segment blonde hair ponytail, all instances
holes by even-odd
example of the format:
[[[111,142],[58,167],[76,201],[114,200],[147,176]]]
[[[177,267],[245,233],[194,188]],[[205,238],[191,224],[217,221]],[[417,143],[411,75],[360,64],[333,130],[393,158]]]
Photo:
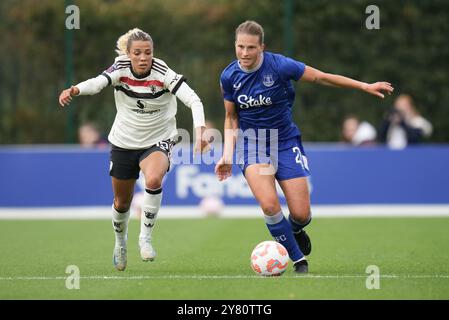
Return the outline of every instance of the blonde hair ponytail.
[[[117,49],[115,50],[119,56],[128,54],[132,41],[140,40],[141,41],[149,41],[153,46],[153,41],[150,35],[147,33],[143,31],[138,28],[135,28],[130,30],[118,38],[116,45]]]

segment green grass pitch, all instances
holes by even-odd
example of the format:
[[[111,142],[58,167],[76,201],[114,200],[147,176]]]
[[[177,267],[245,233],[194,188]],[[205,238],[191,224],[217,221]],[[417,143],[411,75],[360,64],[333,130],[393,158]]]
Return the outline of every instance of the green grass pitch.
[[[271,239],[262,218],[258,219],[159,219],[153,234],[155,248],[158,254],[156,261],[145,263],[140,260],[137,243],[140,221],[130,220],[128,247],[128,266],[125,272],[118,272],[113,268],[111,260],[114,238],[110,221],[42,220],[0,221],[1,230],[0,237],[1,254],[0,265],[0,299],[219,299],[403,299],[449,299],[449,218],[315,218],[307,229],[313,244],[312,253],[309,257],[309,276],[294,276],[291,263],[284,276],[267,278],[256,276],[250,267],[250,253],[258,242]],[[66,289],[66,267],[75,264],[80,270],[80,289]],[[365,268],[370,265],[377,265],[380,271],[380,289],[369,289],[365,286],[368,275]]]

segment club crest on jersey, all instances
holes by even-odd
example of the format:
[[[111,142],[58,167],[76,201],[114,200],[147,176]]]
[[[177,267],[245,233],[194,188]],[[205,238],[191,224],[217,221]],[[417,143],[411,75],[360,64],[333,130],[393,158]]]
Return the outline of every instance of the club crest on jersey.
[[[266,75],[264,75],[263,78],[263,84],[267,87],[271,87],[274,83],[273,76],[270,74]]]

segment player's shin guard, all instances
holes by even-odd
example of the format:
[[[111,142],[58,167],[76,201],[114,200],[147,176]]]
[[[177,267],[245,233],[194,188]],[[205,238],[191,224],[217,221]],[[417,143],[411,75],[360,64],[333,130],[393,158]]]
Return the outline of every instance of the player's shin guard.
[[[141,229],[139,239],[151,239],[151,235],[159,209],[161,204],[162,196],[162,188],[160,188],[155,190],[147,189],[144,195],[142,204],[141,223]]]
[[[291,228],[294,234],[299,232],[309,224],[310,224],[311,220],[312,220],[312,216],[310,215],[308,219],[305,223],[302,223],[294,219],[291,214],[289,214],[288,219],[291,225]]]
[[[280,212],[272,216],[265,215],[266,224],[271,234],[275,240],[283,245],[287,250],[290,258],[294,263],[304,258],[303,252],[301,252],[295,239],[290,225],[286,218],[285,218],[283,214],[281,210]]]
[[[128,223],[130,214],[130,210],[129,210],[125,212],[120,212],[116,210],[114,206],[112,206],[112,223],[115,235],[116,241],[116,243],[122,245],[126,247],[127,234],[128,230]]]

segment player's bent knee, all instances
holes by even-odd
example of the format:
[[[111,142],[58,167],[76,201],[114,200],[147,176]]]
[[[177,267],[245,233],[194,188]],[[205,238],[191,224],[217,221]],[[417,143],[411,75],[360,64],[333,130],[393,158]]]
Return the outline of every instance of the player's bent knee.
[[[126,200],[114,199],[114,208],[119,212],[125,213],[126,212],[130,209],[131,203],[131,201]]]
[[[310,220],[311,215],[311,211],[309,205],[308,207],[301,210],[295,211],[297,212],[290,211],[290,214],[293,218],[294,219],[300,223],[305,223]]]
[[[152,190],[160,188],[162,184],[163,177],[155,176],[147,176],[149,177],[145,177],[145,184],[147,189],[151,189]]]
[[[264,213],[268,215],[273,215],[279,212],[281,208],[280,207],[279,203],[277,201],[273,201],[271,202],[267,202],[261,203],[261,207]]]

